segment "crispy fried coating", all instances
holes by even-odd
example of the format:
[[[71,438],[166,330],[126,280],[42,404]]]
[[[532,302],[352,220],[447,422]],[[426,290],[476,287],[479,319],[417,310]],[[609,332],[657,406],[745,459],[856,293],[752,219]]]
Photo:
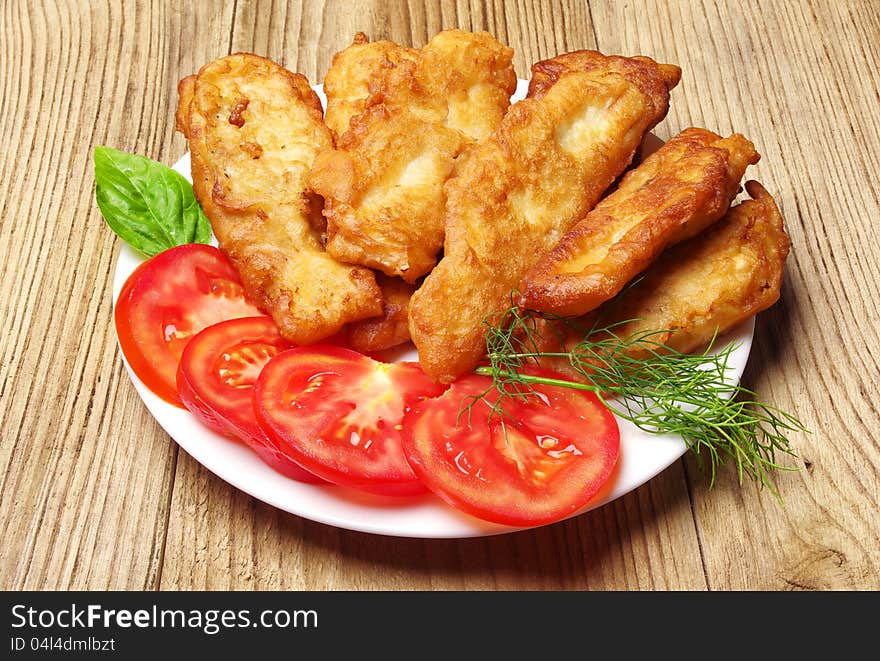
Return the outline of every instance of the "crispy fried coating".
[[[363,353],[373,353],[394,347],[409,341],[408,316],[408,305],[416,286],[405,282],[399,278],[388,276],[380,273],[376,275],[376,280],[382,290],[383,304],[383,312],[381,316],[351,323],[346,326],[346,344],[352,348]]]
[[[540,260],[524,279],[520,305],[525,308],[571,316],[585,314],[616,294],[634,277],[641,272],[668,246],[695,235],[722,217],[739,190],[740,181],[747,166],[757,162],[759,157],[751,142],[737,133],[725,139],[705,129],[689,128],[673,138],[636,168],[626,174],[615,191],[603,200],[568,232],[552,250]]]
[[[382,313],[381,293],[370,270],[340,264],[324,251],[313,220],[319,209],[305,187],[306,174],[318,149],[330,146],[330,134],[322,120],[320,102],[303,76],[289,72],[268,59],[248,54],[235,54],[208,63],[196,76],[182,80],[176,122],[190,142],[194,191],[210,222],[222,250],[229,256],[241,276],[247,296],[272,316],[284,337],[298,344],[313,343],[338,332],[345,323]]]
[[[724,218],[700,234],[669,249],[632,285],[590,314],[575,320],[576,326],[585,329],[629,321],[615,328],[615,333],[623,338],[661,329],[668,332],[651,336],[651,340],[685,353],[704,348],[715,337],[774,304],[779,298],[784,266],[790,245],[779,210],[772,196],[757,181],[748,181],[745,188],[752,198],[732,207]],[[564,338],[564,343],[552,332],[542,331],[544,351],[568,351],[583,339],[584,333],[575,331],[571,326],[558,324]],[[541,365],[577,378],[577,373],[564,358],[544,357]],[[643,348],[632,352],[634,358],[645,354]]]
[[[625,77],[634,84],[647,96],[658,103],[666,105],[665,109],[658,108],[654,111],[661,119],[668,111],[668,95],[663,91],[674,88],[681,79],[681,68],[675,65],[659,63],[645,56],[626,57],[613,55],[609,56],[593,50],[580,50],[563,54],[533,64],[531,68],[531,77],[528,90],[528,98],[540,98],[565,74],[578,71],[596,71],[615,72]]]
[[[435,35],[422,50],[418,76],[425,92],[443,101],[438,104],[439,118],[445,126],[460,132],[473,141],[479,141],[489,136],[498,126],[510,106],[510,97],[516,89],[517,79],[512,63],[513,49],[503,45],[487,32],[474,33],[460,30],[446,30]]]
[[[494,130],[507,108],[516,84],[511,51],[486,33],[471,33],[452,30],[439,33],[413,59],[408,49],[403,56],[386,43],[375,48],[381,54],[379,65],[351,63],[374,45],[358,41],[334,59],[325,84],[329,108],[340,108],[332,114],[341,115],[360,109],[349,117],[348,128],[336,139],[336,149],[323,152],[316,161],[309,181],[314,191],[325,199],[324,213],[328,224],[327,251],[341,261],[368,266],[413,283],[433,267],[443,242],[445,197],[443,186],[470,145]],[[352,84],[338,83],[352,69],[358,71]]]
[[[449,180],[444,257],[412,298],[410,306],[410,331],[424,371],[437,381],[448,382],[474,367],[485,351],[485,317],[509,307],[511,292],[520,285],[524,275],[578,219],[583,218],[613,181],[629,164],[645,132],[659,121],[668,108],[669,87],[663,82],[657,98],[644,94],[638,85],[619,72],[598,70],[566,73],[539,98],[524,99],[510,109],[495,134],[478,145],[455,177]],[[639,62],[645,76],[666,80],[657,63]]]
[[[327,105],[324,120],[336,140],[348,130],[351,118],[363,112],[371,98],[381,94],[383,81],[391,71],[405,62],[415,62],[419,56],[418,49],[405,47],[386,40],[370,42],[364,33],[360,32],[355,35],[352,45],[334,54],[333,62],[324,80],[324,89],[327,99]]]
[[[352,119],[352,127],[339,142],[339,149],[322,152],[315,161],[309,180],[313,190],[324,198],[328,232],[327,250],[340,261],[367,266],[412,282],[433,267],[444,236],[442,212],[446,202],[442,185],[450,175],[466,144],[460,133],[419,118],[407,111],[378,105]]]

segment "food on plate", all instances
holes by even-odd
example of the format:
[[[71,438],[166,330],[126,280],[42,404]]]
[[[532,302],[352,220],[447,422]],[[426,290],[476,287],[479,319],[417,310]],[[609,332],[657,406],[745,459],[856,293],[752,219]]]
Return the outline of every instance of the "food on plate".
[[[382,291],[383,311],[381,316],[349,324],[345,332],[345,343],[354,350],[364,353],[373,353],[398,346],[409,341],[408,314],[408,302],[417,287],[397,278],[378,273],[376,279]]]
[[[489,135],[501,121],[517,82],[511,62],[513,52],[488,34],[450,30],[439,33],[419,52],[384,42],[369,45],[360,34],[353,45],[335,57],[325,83],[329,120],[337,134],[334,149],[325,149],[316,159],[310,180],[313,190],[324,198],[327,223],[327,251],[341,261],[367,266],[412,283],[431,269],[443,244],[445,195],[442,187],[475,141]]]
[[[289,72],[266,58],[238,53],[208,63],[195,75],[181,81],[177,125],[190,142],[194,192],[210,221],[221,248],[235,264],[250,300],[273,316],[283,337],[298,344],[313,343],[336,333],[348,322],[382,314],[381,293],[370,270],[339,263],[324,250],[321,242],[319,201],[306,190],[306,177],[317,152],[331,146],[330,134],[323,122],[320,102],[304,76]]]
[[[536,364],[555,370],[551,385],[602,393],[602,401],[621,419],[650,434],[671,433],[683,440],[713,481],[718,467],[730,460],[740,478],[746,475],[775,492],[769,473],[781,467],[776,454],[794,454],[786,435],[805,428],[796,417],[759,401],[754,392],[729,379],[730,362],[736,343],[714,343],[716,335],[774,303],[778,298],[784,262],[790,245],[778,210],[771,196],[756,181],[745,184],[752,199],[732,208],[725,218],[698,236],[670,249],[639,279],[613,299],[585,317],[570,319],[511,306],[487,332],[488,365],[478,367],[475,372],[492,378],[491,394],[505,401],[529,401],[534,398],[533,387],[549,381],[529,374],[528,368]]]
[[[116,303],[114,317],[119,344],[131,369],[150,390],[167,402],[182,407],[176,385],[176,375],[181,355],[189,339],[204,328],[218,322],[239,317],[253,317],[262,313],[246,300],[238,274],[228,259],[212,246],[201,244],[186,244],[162,252],[140,265],[124,284]]]
[[[432,492],[463,512],[497,523],[526,527],[560,520],[596,501],[618,464],[620,419],[648,433],[674,433],[714,470],[726,459],[765,485],[777,452],[792,453],[785,433],[804,429],[795,417],[759,402],[754,394],[729,380],[727,370],[733,346],[713,347],[715,337],[777,301],[789,242],[771,194],[754,180],[745,185],[751,199],[729,208],[748,165],[759,160],[753,145],[739,133],[725,138],[704,129],[688,128],[624,175],[648,131],[664,118],[681,70],[645,57],[607,56],[592,50],[568,53],[534,64],[527,98],[511,107],[513,52],[488,34],[450,30],[437,34],[420,50],[357,35],[352,45],[336,55],[325,80],[326,116],[306,79],[256,55],[238,54],[217,59],[180,83],[177,125],[191,143],[193,187],[161,164],[105,148],[95,149],[96,197],[109,225],[137,250],[160,253],[139,266],[122,287],[114,314],[120,345],[132,370],[158,397],[187,409],[208,428],[243,442],[273,469],[289,477],[395,496]],[[381,363],[366,355],[403,344],[412,337],[421,363]],[[221,247],[177,244],[208,241],[206,216]]]
[[[740,189],[740,182],[747,166],[756,163],[759,157],[751,142],[739,134],[724,138],[704,129],[690,128],[676,136],[624,176],[618,187],[566,233],[553,249],[542,258],[525,277],[520,304],[525,308],[571,316],[585,314],[618,293],[629,281],[645,269],[667,246],[694,236],[722,217]]]
[[[322,481],[280,453],[257,424],[252,404],[254,383],[266,362],[279,353],[293,346],[279,335],[277,327],[270,317],[262,316],[233,319],[212,325],[192,337],[183,350],[177,374],[177,385],[180,398],[187,409],[207,427],[225,436],[243,441],[268,465],[285,476],[304,482],[318,482]]]
[[[406,457],[420,479],[436,494],[452,505],[480,518],[503,524],[523,526],[544,524],[561,519],[582,509],[599,490],[611,474],[617,460],[619,448],[619,430],[614,416],[592,393],[550,386],[535,386],[537,396],[527,400],[507,400],[500,412],[492,407],[499,402],[497,391],[485,399],[479,396],[492,388],[491,378],[468,374],[455,381],[442,396],[419,403],[404,417],[403,434]],[[552,378],[559,376],[550,371],[532,369],[527,373]],[[462,413],[462,401],[473,401],[473,406]]]
[[[619,72],[611,67],[565,73],[539,97],[526,99],[511,107],[495,134],[478,144],[447,187],[446,232],[443,258],[410,301],[410,332],[424,371],[443,384],[472,369],[485,351],[485,317],[507,307],[512,291],[520,287],[523,277],[575,222],[583,218],[630,162],[644,134],[667,114],[669,90],[678,83],[680,70],[642,58]]]
[[[669,249],[633,284],[592,313],[571,324],[556,324],[556,332],[542,331],[541,350],[548,351],[568,350],[584,338],[584,331],[594,327],[614,326],[613,333],[623,339],[651,332],[650,341],[686,353],[703,348],[717,336],[775,303],[779,298],[784,266],[790,244],[779,209],[771,195],[757,181],[748,181],[745,188],[752,198],[732,207],[723,219],[697,236]],[[564,357],[541,357],[541,364],[577,379],[582,378]],[[645,357],[649,347],[636,342],[630,351],[634,358]]]
[[[413,363],[380,363],[352,350],[339,347],[315,346],[288,350],[272,358],[264,367],[256,383],[254,395],[254,409],[260,426],[280,451],[311,472],[333,483],[385,495],[408,495],[424,492],[425,488],[406,462],[401,445],[401,422],[406,411],[423,399],[439,396],[443,388],[435,384]]]
[[[406,63],[416,63],[421,55],[419,49],[403,46],[387,40],[371,41],[361,31],[355,35],[351,45],[335,54],[331,66],[324,79],[323,89],[327,99],[325,122],[336,139],[348,130],[351,119],[363,112],[371,99],[394,93],[395,89],[385,89],[385,74]]]

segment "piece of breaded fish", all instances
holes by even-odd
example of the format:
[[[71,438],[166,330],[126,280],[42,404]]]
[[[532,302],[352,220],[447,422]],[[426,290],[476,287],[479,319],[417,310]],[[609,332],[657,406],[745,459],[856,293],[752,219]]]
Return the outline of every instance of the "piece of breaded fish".
[[[445,205],[444,184],[469,146],[495,129],[507,109],[517,81],[511,62],[513,52],[488,34],[450,30],[437,34],[413,59],[410,48],[398,51],[386,42],[374,48],[360,39],[334,59],[325,87],[337,132],[348,116],[347,129],[337,136],[335,149],[323,152],[316,161],[310,180],[313,190],[325,199],[324,214],[327,220],[327,251],[341,261],[368,266],[411,283],[431,269],[442,246],[444,234],[443,212]],[[352,64],[365,52],[372,58],[362,65]],[[342,82],[352,68],[357,72],[352,82]]]
[[[669,87],[669,81],[674,80],[676,85],[681,75],[681,69],[674,65],[659,63],[645,56],[628,57],[616,55],[606,55],[598,51],[590,50],[577,50],[535,63],[531,68],[531,75],[528,91],[528,98],[540,98],[565,74],[575,72],[601,71],[618,73],[637,86],[649,97],[662,103],[664,98],[664,87]],[[656,75],[658,68],[661,75]]]
[[[667,250],[644,272],[643,276],[613,299],[589,314],[566,324],[556,321],[557,334],[545,326],[539,348],[543,351],[569,351],[584,338],[585,330],[626,322],[614,328],[614,333],[621,338],[633,337],[645,332],[666,331],[649,337],[650,341],[665,345],[683,353],[702,349],[718,336],[774,304],[779,298],[784,266],[791,242],[784,230],[782,217],[772,196],[757,181],[748,181],[745,188],[752,198],[732,207],[724,218],[700,234]],[[577,379],[578,375],[566,358],[543,357],[540,364]],[[636,358],[646,354],[646,347],[635,345],[630,354]]]
[[[239,271],[247,296],[272,316],[284,337],[297,344],[310,344],[337,333],[345,323],[382,314],[381,293],[370,270],[339,263],[322,249],[317,221],[320,217],[316,201],[306,190],[305,179],[317,151],[331,144],[330,134],[322,120],[320,103],[305,77],[290,72],[267,59],[251,54],[234,54],[208,63],[195,75],[180,81],[177,125],[190,142],[194,193],[209,219],[220,246]]]
[[[336,140],[348,130],[351,118],[364,111],[369,101],[383,94],[383,84],[389,73],[404,62],[416,62],[420,55],[419,50],[384,40],[370,42],[364,33],[358,32],[350,46],[336,53],[324,81],[324,90],[327,100],[324,120]]]
[[[408,303],[417,286],[405,282],[399,278],[388,276],[378,273],[375,278],[382,291],[383,303],[383,311],[381,316],[366,319],[348,324],[345,330],[345,341],[348,346],[363,353],[373,353],[398,346],[409,341],[408,314]]]
[[[496,132],[476,147],[457,175],[447,185],[445,256],[414,295],[410,304],[410,331],[424,371],[437,381],[449,382],[474,367],[485,351],[486,316],[508,308],[512,291],[519,287],[524,275],[578,219],[583,218],[630,162],[645,132],[663,118],[668,110],[669,90],[679,82],[680,69],[658,64],[645,58],[637,63],[639,77],[596,68],[588,72],[569,72],[559,78],[542,96],[521,101],[510,109]]]
[[[740,182],[747,166],[756,163],[759,157],[751,142],[737,133],[725,139],[705,129],[690,128],[677,135],[623,177],[616,190],[604,199],[569,231],[550,252],[541,259],[524,278],[520,307],[568,316],[585,314],[616,294],[634,277],[643,270],[668,246],[695,235],[722,217],[740,189]]]

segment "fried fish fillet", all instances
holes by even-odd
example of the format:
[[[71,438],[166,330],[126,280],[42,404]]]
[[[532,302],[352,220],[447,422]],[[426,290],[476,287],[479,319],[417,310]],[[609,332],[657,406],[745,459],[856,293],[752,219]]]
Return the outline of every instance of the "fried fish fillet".
[[[528,90],[528,98],[540,98],[565,74],[575,72],[601,71],[618,73],[637,86],[648,96],[661,102],[664,98],[664,87],[669,87],[669,82],[674,81],[673,86],[679,81],[681,73],[680,68],[674,65],[658,63],[650,58],[642,56],[627,57],[614,55],[605,55],[598,51],[588,50],[580,50],[559,55],[555,57],[535,63],[531,68],[531,77]],[[659,69],[661,76],[656,75]]]
[[[560,241],[525,277],[520,305],[525,308],[571,316],[584,314],[614,296],[634,277],[641,272],[668,246],[695,235],[723,216],[737,192],[746,167],[757,162],[759,157],[751,142],[739,134],[724,138],[704,129],[690,128],[679,134],[625,175],[617,188],[571,229]]]
[[[347,324],[345,338],[348,346],[363,353],[372,353],[398,346],[409,341],[408,316],[408,305],[416,286],[405,282],[399,278],[387,276],[380,273],[375,278],[382,291],[383,303],[383,312],[381,316]]]
[[[519,286],[525,274],[579,218],[583,218],[630,162],[644,134],[666,115],[670,89],[678,83],[680,70],[645,60],[637,62],[640,76],[631,78],[612,69],[565,73],[540,97],[526,99],[511,107],[495,134],[478,144],[457,175],[448,182],[444,257],[413,297],[410,304],[410,331],[424,371],[437,381],[448,382],[474,367],[485,351],[485,317],[509,307],[511,292]],[[645,94],[643,87],[656,90],[656,94]]]
[[[745,188],[752,198],[732,207],[724,218],[700,234],[665,251],[635,283],[588,315],[575,320],[574,325],[557,323],[557,333],[542,330],[542,351],[569,351],[584,338],[585,330],[625,322],[613,330],[618,337],[625,338],[653,331],[666,331],[649,339],[684,353],[704,348],[715,337],[774,304],[779,298],[784,266],[790,245],[779,210],[772,196],[757,181],[748,181]],[[578,374],[564,357],[542,358],[542,365],[578,379]],[[636,358],[646,354],[646,347],[636,347],[629,353]]]
[[[439,33],[413,58],[412,49],[402,49],[386,42],[373,45],[359,40],[336,57],[327,77],[328,112],[338,133],[335,150],[323,151],[315,162],[310,181],[313,190],[324,198],[328,232],[327,251],[341,261],[368,266],[412,283],[432,268],[443,242],[445,195],[442,187],[469,146],[493,131],[506,111],[517,81],[511,62],[513,52],[486,33],[471,33],[452,30]],[[339,134],[347,116],[347,128]]]
[[[382,84],[389,72],[405,62],[416,62],[420,54],[418,49],[405,47],[386,40],[370,42],[364,33],[360,32],[355,35],[352,45],[335,54],[332,64],[324,80],[324,91],[327,98],[327,104],[324,120],[336,140],[348,130],[351,118],[364,111],[370,99],[383,94]]]
[[[289,72],[268,59],[248,54],[235,54],[208,63],[195,75],[180,81],[177,125],[190,142],[194,191],[211,224],[222,250],[229,256],[241,276],[247,296],[272,316],[284,337],[298,344],[310,344],[336,333],[348,322],[382,314],[381,294],[371,270],[340,264],[323,250],[315,221],[320,218],[315,199],[306,191],[305,178],[318,150],[331,144],[330,134],[322,120],[320,101],[303,76]]]
[[[465,142],[458,132],[421,119],[404,110],[378,105],[352,120],[352,127],[338,142],[339,149],[322,152],[315,161],[310,180],[313,190],[325,199],[324,214],[327,220],[327,250],[341,261],[364,265],[412,282],[432,268],[443,240],[442,213],[445,203],[442,185],[453,171],[456,159],[463,153]]]
[[[441,100],[432,112],[446,126],[460,132],[472,141],[479,141],[489,136],[497,127],[510,106],[510,98],[516,88],[517,80],[512,63],[514,50],[503,45],[487,32],[474,33],[458,30],[446,30],[435,35],[421,51],[420,68],[417,75],[422,83],[424,92]],[[414,89],[406,85],[397,85],[396,92]],[[420,97],[418,101],[425,102],[425,97]]]

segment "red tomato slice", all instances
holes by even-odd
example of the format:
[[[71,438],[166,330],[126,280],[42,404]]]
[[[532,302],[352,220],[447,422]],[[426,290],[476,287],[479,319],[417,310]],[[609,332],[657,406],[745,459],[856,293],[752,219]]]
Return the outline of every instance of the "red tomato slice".
[[[428,488],[455,507],[485,520],[509,525],[524,526],[541,525],[561,519],[581,509],[609,478],[618,457],[619,431],[614,415],[591,393],[559,387],[534,385],[537,396],[505,402],[504,407],[508,417],[490,416],[491,407],[484,399],[477,402],[469,413],[460,413],[471,397],[484,393],[492,383],[488,377],[469,375],[458,379],[441,397],[419,403],[403,419],[403,446],[409,463]],[[544,370],[529,370],[533,374],[560,378],[557,374]],[[497,402],[497,395],[490,395],[490,401]]]
[[[169,403],[182,406],[176,387],[176,373],[181,354],[190,337],[206,327],[228,319],[257,316],[263,314],[245,299],[240,279],[232,264],[216,247],[200,244],[188,244],[165,250],[138,267],[123,287],[115,309],[115,323],[121,349],[133,371],[149,389]]]
[[[400,363],[392,364],[380,363],[349,349],[331,345],[292,349],[278,355],[267,363],[255,385],[254,407],[259,424],[280,450],[306,469],[333,483],[387,495],[405,495],[424,492],[424,487],[408,465],[401,447],[400,428],[404,412],[423,399],[439,395],[444,387],[434,384],[416,364]]]
[[[279,452],[258,425],[253,410],[253,386],[263,367],[273,356],[294,346],[281,337],[274,322],[269,317],[251,317],[225,321],[208,327],[192,337],[183,350],[177,374],[177,388],[183,404],[206,426],[226,436],[242,440],[267,464],[282,474],[297,480],[311,482],[324,482]]]

